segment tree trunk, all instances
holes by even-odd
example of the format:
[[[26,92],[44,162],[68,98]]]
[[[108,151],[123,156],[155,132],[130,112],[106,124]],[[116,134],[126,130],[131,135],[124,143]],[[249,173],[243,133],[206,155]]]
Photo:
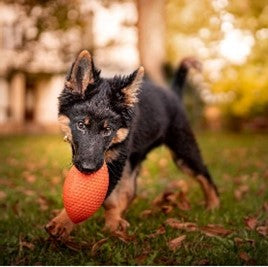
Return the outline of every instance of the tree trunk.
[[[138,21],[139,45],[140,61],[145,69],[145,73],[154,81],[160,85],[165,85],[165,81],[163,73],[163,65],[165,58],[165,9],[164,11],[165,4],[165,0],[137,0],[137,5],[139,18]]]

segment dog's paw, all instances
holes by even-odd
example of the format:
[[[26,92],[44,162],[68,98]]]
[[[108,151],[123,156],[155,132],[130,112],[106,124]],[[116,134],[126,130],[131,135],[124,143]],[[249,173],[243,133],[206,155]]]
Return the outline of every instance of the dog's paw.
[[[117,219],[115,219],[106,221],[104,228],[105,232],[106,231],[114,232],[118,230],[124,232],[125,232],[130,225],[125,219],[119,218]]]
[[[220,201],[218,197],[218,196],[215,197],[207,201],[206,202],[206,209],[209,210],[214,210],[219,208],[220,206]]]
[[[70,220],[61,220],[63,219],[59,216],[57,217],[56,217],[48,223],[45,227],[45,229],[50,236],[56,239],[64,241],[65,240],[67,240],[70,234],[73,229],[74,225]]]

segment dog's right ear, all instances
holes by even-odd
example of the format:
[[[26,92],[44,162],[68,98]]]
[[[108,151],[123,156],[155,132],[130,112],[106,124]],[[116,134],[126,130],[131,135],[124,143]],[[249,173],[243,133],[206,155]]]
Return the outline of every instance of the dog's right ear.
[[[93,60],[91,56],[87,50],[83,50],[78,56],[72,66],[67,76],[65,84],[65,87],[73,92],[78,93],[84,96],[87,88],[89,84],[93,85],[99,74],[99,72],[94,69],[94,65]]]

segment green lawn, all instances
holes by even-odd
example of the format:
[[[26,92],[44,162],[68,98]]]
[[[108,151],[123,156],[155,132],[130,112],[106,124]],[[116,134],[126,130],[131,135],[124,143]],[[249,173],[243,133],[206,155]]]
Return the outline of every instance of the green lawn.
[[[70,166],[70,149],[60,136],[39,135],[29,136],[0,137],[0,265],[139,265],[206,265],[247,264],[268,265],[268,240],[267,236],[268,214],[268,136],[254,134],[202,133],[197,136],[205,159],[218,185],[221,197],[221,207],[218,211],[210,212],[204,210],[202,193],[197,183],[177,170],[165,148],[160,148],[151,153],[144,165],[139,178],[138,195],[125,216],[131,224],[128,237],[118,238],[102,231],[104,222],[101,210],[73,232],[74,241],[66,245],[57,243],[49,239],[43,227],[62,206],[61,191],[65,172]],[[164,208],[151,203],[167,187],[173,187],[177,193],[185,187],[189,189],[183,196],[190,200],[191,208],[184,210],[167,201]],[[175,218],[183,222],[196,223],[196,231],[187,231],[183,229],[177,229],[165,223],[168,218]],[[201,227],[209,224],[219,225],[230,231],[215,231],[210,235]],[[173,250],[169,248],[169,241],[182,235],[186,235],[180,246]],[[152,210],[151,214],[144,214],[143,210]],[[177,188],[172,181],[184,181],[179,183]],[[249,227],[245,222],[246,217],[253,217],[248,221]],[[159,234],[151,235],[160,228]],[[171,211],[167,214],[163,211]],[[179,201],[185,203],[184,199]]]

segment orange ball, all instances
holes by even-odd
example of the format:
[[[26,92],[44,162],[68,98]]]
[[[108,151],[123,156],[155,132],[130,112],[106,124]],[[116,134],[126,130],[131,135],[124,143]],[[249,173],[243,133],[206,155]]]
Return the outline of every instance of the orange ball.
[[[74,223],[78,223],[83,221],[94,214],[100,207],[103,203],[108,189],[109,181],[109,177],[107,165],[105,163],[97,172],[87,175],[82,173],[74,166],[71,168],[66,177],[63,188],[63,201],[65,209],[69,217]]]

